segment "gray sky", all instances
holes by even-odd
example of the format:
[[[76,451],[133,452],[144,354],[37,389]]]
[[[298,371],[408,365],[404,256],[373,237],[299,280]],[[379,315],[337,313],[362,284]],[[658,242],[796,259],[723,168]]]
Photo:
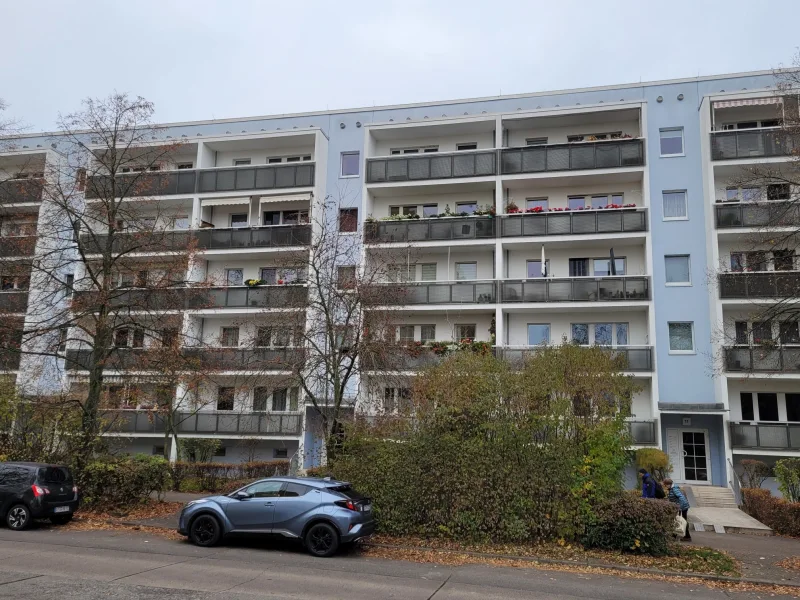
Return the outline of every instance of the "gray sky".
[[[797,31],[799,0],[672,0],[665,2],[606,0],[491,0],[368,1],[166,0],[0,0],[3,57],[0,63],[0,96],[10,104],[9,112],[35,130],[52,129],[58,113],[75,111],[86,96],[103,96],[116,89],[143,96],[156,103],[157,119],[163,122],[271,114],[550,90],[772,68],[789,64],[800,39]]]

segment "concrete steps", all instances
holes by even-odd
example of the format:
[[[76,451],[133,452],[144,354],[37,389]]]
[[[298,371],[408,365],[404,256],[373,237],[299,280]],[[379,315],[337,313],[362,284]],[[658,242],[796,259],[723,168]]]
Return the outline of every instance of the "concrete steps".
[[[689,489],[694,499],[694,505],[699,508],[724,508],[737,509],[738,507],[732,490],[728,487],[714,486],[696,486],[687,486]]]

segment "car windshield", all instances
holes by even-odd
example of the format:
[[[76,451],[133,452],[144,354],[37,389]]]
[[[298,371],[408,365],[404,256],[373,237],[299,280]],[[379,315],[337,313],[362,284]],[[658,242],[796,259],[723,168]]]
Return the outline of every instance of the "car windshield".
[[[341,494],[347,498],[356,501],[358,501],[366,499],[366,496],[360,493],[355,490],[349,485],[344,485],[346,486],[341,486],[330,488],[331,491],[337,492]]]
[[[44,483],[67,484],[72,484],[72,476],[70,470],[64,467],[46,467],[39,469],[39,480]]]

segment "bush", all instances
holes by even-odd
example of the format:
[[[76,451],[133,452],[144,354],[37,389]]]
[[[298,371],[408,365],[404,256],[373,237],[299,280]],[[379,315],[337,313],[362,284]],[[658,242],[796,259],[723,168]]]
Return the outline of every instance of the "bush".
[[[259,461],[243,463],[181,462],[174,463],[171,467],[173,489],[181,489],[184,484],[190,480],[194,483],[193,488],[200,491],[217,492],[228,488],[230,481],[241,481],[245,482],[267,477],[289,475],[290,461],[280,460],[278,461]]]
[[[671,471],[671,466],[668,455],[664,452],[656,448],[641,448],[636,451],[636,461],[637,469],[643,468],[653,475],[656,480],[661,481],[667,477]]]
[[[675,530],[676,506],[665,500],[646,499],[634,497],[630,494],[620,494],[597,506],[592,520],[588,525],[583,540],[584,546],[659,556],[669,553]]]
[[[305,470],[305,476],[315,478],[323,478],[333,476],[331,468],[328,466],[320,466],[318,467],[312,467]]]
[[[777,461],[774,468],[775,476],[778,482],[779,488],[785,499],[791,502],[800,502],[800,459],[796,458],[788,458]]]
[[[742,477],[743,487],[756,489],[761,487],[765,480],[771,476],[771,468],[765,463],[759,460],[745,459],[741,461],[743,470]]]
[[[99,507],[126,506],[145,502],[150,499],[152,493],[162,493],[168,489],[170,478],[169,463],[161,457],[138,454],[132,457],[113,458],[91,461],[83,471],[76,473],[77,483],[81,492],[82,501],[86,504]]]
[[[205,463],[211,462],[212,458],[222,446],[222,441],[215,438],[183,438],[179,440],[179,454],[182,461]]]
[[[780,534],[800,537],[800,503],[774,497],[769,490],[751,489],[742,489],[744,505],[746,512],[775,531]]]

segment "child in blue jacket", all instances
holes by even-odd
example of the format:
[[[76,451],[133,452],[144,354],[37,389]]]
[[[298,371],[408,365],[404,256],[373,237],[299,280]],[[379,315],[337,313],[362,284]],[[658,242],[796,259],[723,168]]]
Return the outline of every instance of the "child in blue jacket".
[[[688,516],[688,512],[690,505],[682,491],[675,485],[671,479],[667,478],[663,482],[664,487],[668,488],[668,499],[672,502],[678,505],[680,514],[687,522],[685,534],[682,540],[685,541],[691,541],[691,537],[689,531]]]

